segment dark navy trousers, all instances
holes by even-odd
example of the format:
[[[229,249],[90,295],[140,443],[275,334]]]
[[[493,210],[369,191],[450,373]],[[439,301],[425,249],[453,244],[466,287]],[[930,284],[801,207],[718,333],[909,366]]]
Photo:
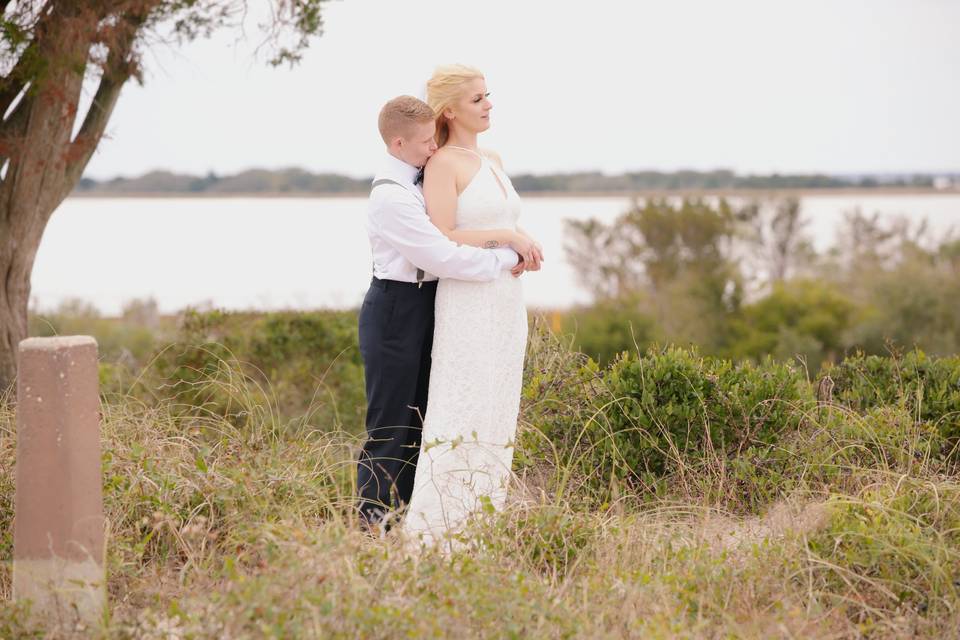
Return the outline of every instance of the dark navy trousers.
[[[434,323],[434,306],[437,282],[409,283],[374,278],[362,304],[359,316],[359,346],[364,365],[367,406],[366,424],[367,438],[359,455],[357,479],[360,516],[369,522],[377,522],[385,512],[409,502],[419,453],[423,418],[426,412]]]

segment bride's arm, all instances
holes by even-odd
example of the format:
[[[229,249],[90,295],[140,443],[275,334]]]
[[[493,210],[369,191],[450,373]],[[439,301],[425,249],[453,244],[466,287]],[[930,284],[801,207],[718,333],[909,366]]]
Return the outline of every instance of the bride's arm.
[[[433,223],[450,239],[458,243],[485,248],[510,247],[522,255],[530,250],[529,241],[514,230],[506,229],[482,230],[459,230],[455,228],[457,204],[456,173],[454,163],[446,158],[435,156],[429,160],[425,173],[423,189],[426,205],[427,213]]]

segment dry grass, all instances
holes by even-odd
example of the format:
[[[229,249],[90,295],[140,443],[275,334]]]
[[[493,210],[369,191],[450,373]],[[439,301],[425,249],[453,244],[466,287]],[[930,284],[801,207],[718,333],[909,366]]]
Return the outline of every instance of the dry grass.
[[[730,638],[956,637],[960,622],[957,593],[960,563],[960,487],[908,437],[901,444],[903,465],[895,462],[887,445],[869,458],[842,457],[851,448],[850,423],[872,419],[835,413],[802,435],[810,455],[796,460],[795,476],[828,479],[804,484],[758,512],[723,508],[709,495],[722,495],[729,506],[733,485],[644,501],[626,496],[599,510],[584,510],[575,491],[548,492],[561,468],[538,469],[515,481],[514,498],[504,512],[479,519],[451,557],[431,550],[411,557],[394,538],[373,539],[359,532],[351,511],[357,436],[319,430],[302,420],[282,424],[273,413],[251,402],[242,429],[215,415],[168,405],[149,406],[120,396],[103,402],[104,497],[109,523],[108,557],[110,617],[102,629],[81,631],[31,627],[19,606],[9,602],[15,415],[8,405],[0,413],[0,637],[218,638],[309,637]],[[232,375],[209,383],[227,385],[238,402],[263,395],[245,391],[246,379]],[[823,477],[824,466],[841,472]]]

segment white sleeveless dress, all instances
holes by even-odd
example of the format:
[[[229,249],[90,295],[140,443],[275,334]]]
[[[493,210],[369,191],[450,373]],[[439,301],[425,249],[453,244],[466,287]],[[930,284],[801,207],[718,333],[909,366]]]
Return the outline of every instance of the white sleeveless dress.
[[[514,451],[527,333],[527,318],[520,279],[505,271],[493,282],[471,282],[442,278],[437,285],[431,374],[419,456],[411,499],[402,529],[413,540],[429,544],[460,528],[471,514],[501,508],[505,502]],[[474,230],[515,228],[520,212],[520,198],[506,174],[482,155],[479,170],[458,198],[456,228]]]

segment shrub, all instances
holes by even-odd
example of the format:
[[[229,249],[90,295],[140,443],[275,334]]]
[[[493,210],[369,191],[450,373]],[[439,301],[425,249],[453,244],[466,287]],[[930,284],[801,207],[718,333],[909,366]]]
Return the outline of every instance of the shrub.
[[[832,514],[828,528],[809,541],[810,550],[824,560],[822,565],[827,585],[844,596],[852,605],[857,602],[869,607],[890,608],[907,606],[932,616],[952,611],[956,607],[958,591],[955,577],[960,569],[960,488],[954,483],[934,483],[912,479],[906,479],[893,485],[883,484],[867,487],[856,497],[836,496],[832,499]],[[856,592],[856,601],[850,598],[850,589]]]
[[[695,352],[674,347],[649,350],[644,356],[625,354],[602,373],[592,361],[554,355],[554,365],[533,372],[525,387],[525,420],[531,424],[522,437],[523,463],[530,466],[533,460],[547,458],[546,465],[561,469],[561,484],[575,475],[588,492],[609,499],[624,482],[656,491],[664,487],[663,479],[674,472],[684,476],[689,467],[722,469],[728,461],[746,453],[750,447],[773,443],[785,431],[796,430],[812,398],[808,385],[796,366],[768,361],[758,365],[701,357]]]
[[[921,350],[913,350],[903,356],[891,357],[867,356],[859,353],[825,370],[834,384],[833,395],[834,400],[854,410],[862,412],[874,407],[893,404],[904,408],[917,419],[936,424],[944,439],[945,451],[955,461],[957,448],[960,443],[960,357],[930,358]]]
[[[601,516],[571,509],[565,504],[548,502],[509,510],[498,514],[488,513],[485,522],[486,526],[480,528],[476,543],[499,556],[515,560],[534,571],[551,576],[563,576],[578,562],[585,562],[589,557],[590,546],[598,539],[602,528]]]
[[[575,348],[605,366],[612,362],[619,353],[626,351],[645,351],[655,338],[657,331],[655,319],[641,310],[641,300],[626,298],[602,301],[590,306],[576,308],[563,315],[562,327],[564,332],[572,334]]]
[[[189,311],[185,314],[175,343],[162,349],[155,358],[154,377],[149,379],[162,396],[173,397],[190,407],[201,407],[214,415],[227,416],[237,425],[247,422],[250,414],[256,412],[277,420],[298,415],[327,429],[340,426],[350,431],[360,430],[365,407],[362,363],[357,346],[356,312],[283,312],[264,314]]]
[[[522,390],[520,420],[514,462],[515,469],[521,473],[538,472],[546,476],[543,483],[549,491],[562,493],[573,489],[578,479],[571,475],[583,454],[581,443],[584,425],[589,423],[596,411],[599,396],[604,392],[600,368],[593,360],[571,349],[566,342],[551,332],[542,318],[537,317],[530,332],[524,370],[524,385]],[[581,484],[575,488],[589,489]]]
[[[770,445],[751,447],[730,462],[725,497],[727,502],[753,511],[795,492],[821,494],[842,488],[855,492],[864,484],[884,476],[920,476],[938,472],[942,466],[938,455],[942,448],[942,439],[934,424],[916,420],[902,408],[878,405],[862,415],[844,408],[827,406],[807,415],[801,430],[786,434]]]
[[[744,308],[734,327],[738,336],[728,353],[735,358],[748,357],[758,359],[768,354],[779,360],[787,360],[801,354],[810,370],[817,371],[825,360],[834,360],[843,350],[842,338],[852,322],[854,304],[833,285],[807,280],[796,280],[776,284],[770,294]]]
[[[623,476],[656,477],[691,463],[700,465],[738,454],[751,444],[771,442],[785,430],[796,429],[801,419],[801,408],[811,400],[805,380],[793,365],[767,361],[760,365],[743,362],[735,365],[725,360],[701,357],[695,352],[671,347],[661,350],[651,350],[643,357],[626,356],[617,361],[605,375],[606,384],[616,400],[604,413],[610,429],[609,434],[593,433],[594,440],[607,441],[599,447],[606,455],[602,463],[620,467]]]

